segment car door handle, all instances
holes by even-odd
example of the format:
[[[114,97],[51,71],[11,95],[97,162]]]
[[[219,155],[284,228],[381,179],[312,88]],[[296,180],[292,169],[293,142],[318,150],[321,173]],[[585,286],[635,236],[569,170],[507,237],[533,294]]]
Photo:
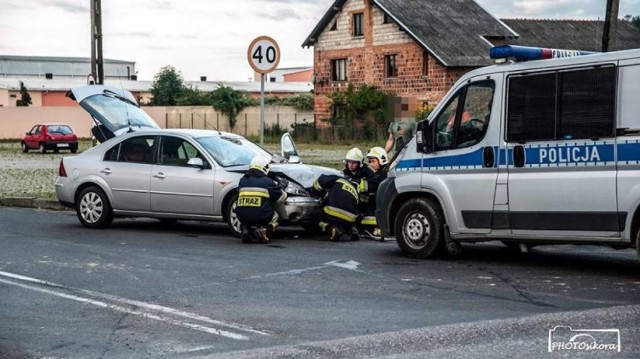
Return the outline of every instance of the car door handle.
[[[111,174],[112,172],[110,168],[106,168],[101,171],[100,172],[104,174]]]
[[[159,173],[158,173],[152,176],[159,179],[163,179],[167,176],[163,175],[165,174],[161,172]]]

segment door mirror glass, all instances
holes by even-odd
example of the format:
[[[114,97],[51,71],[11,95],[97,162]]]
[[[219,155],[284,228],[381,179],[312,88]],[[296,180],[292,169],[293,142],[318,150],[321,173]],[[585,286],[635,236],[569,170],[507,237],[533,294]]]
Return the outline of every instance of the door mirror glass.
[[[419,152],[425,153],[429,153],[433,152],[433,133],[431,124],[426,120],[418,122],[416,134],[417,146]]]

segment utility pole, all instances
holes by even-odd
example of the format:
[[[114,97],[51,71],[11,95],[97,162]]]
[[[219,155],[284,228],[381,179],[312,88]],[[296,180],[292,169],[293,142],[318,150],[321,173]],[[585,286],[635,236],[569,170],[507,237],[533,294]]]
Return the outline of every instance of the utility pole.
[[[102,29],[101,6],[101,0],[90,0],[91,24],[91,75],[97,82],[97,84],[104,84],[104,76],[102,42]]]
[[[607,0],[607,4],[604,24],[602,42],[602,52],[607,52],[614,48],[617,31],[616,32],[619,7],[619,0]]]

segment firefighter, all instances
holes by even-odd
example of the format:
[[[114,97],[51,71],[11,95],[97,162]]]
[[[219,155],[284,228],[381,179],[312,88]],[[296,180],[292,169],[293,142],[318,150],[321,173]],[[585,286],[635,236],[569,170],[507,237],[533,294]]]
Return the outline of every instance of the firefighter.
[[[323,231],[329,234],[330,241],[338,241],[343,233],[348,233],[352,241],[359,241],[359,234],[356,226],[358,215],[357,207],[358,205],[358,194],[356,186],[348,180],[338,175],[326,175],[322,174],[313,184],[313,191],[318,195],[324,195],[323,202],[323,218],[318,224]]]
[[[345,167],[343,170],[344,177],[358,184],[361,179],[365,177],[367,173],[367,166],[363,163],[364,157],[362,151],[356,147],[354,147],[348,151],[344,159]]]
[[[243,243],[248,243],[252,242],[252,236],[264,243],[269,243],[268,231],[274,232],[278,224],[278,215],[275,207],[283,204],[287,197],[286,193],[279,187],[275,181],[267,177],[270,167],[270,159],[260,155],[256,155],[252,160],[249,169],[241,179],[238,188],[239,193],[237,203],[236,214],[242,226],[242,239]]]
[[[363,203],[361,207],[363,212],[360,224],[364,232],[374,239],[382,240],[381,232],[377,225],[375,216],[376,202],[376,193],[379,186],[387,177],[386,167],[388,166],[389,161],[387,152],[382,147],[374,147],[367,153],[367,157],[369,164],[367,177],[362,179],[358,189],[360,194],[360,198]]]

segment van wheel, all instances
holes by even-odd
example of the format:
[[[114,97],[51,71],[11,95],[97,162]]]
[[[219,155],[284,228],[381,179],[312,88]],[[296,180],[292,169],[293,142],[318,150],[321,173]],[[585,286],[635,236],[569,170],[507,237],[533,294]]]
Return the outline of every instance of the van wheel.
[[[229,231],[231,235],[237,237],[241,237],[241,231],[242,229],[240,221],[237,216],[235,211],[237,204],[238,195],[234,194],[228,204],[227,209],[227,220]]]
[[[113,220],[113,212],[106,194],[97,186],[91,186],[86,188],[78,195],[76,203],[76,209],[77,215],[82,225],[89,228],[104,228],[110,225]]]
[[[28,147],[27,147],[25,142],[22,142],[21,145],[21,149],[23,153],[27,153],[29,151]]]
[[[444,252],[445,247],[444,232],[444,219],[439,205],[431,200],[423,198],[416,198],[408,201],[400,208],[395,224],[396,239],[399,246],[405,253],[412,257],[425,258],[432,258]]]

